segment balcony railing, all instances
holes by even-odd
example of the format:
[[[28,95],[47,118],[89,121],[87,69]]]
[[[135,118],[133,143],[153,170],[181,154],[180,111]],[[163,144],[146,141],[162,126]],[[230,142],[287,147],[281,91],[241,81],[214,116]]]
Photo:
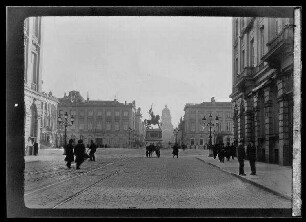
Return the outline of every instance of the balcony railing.
[[[293,48],[291,48],[293,45],[293,26],[291,25],[286,25],[280,33],[273,39],[267,43],[268,48],[268,52],[262,57],[262,60],[268,62],[271,67],[276,69],[279,65],[281,57],[284,56],[285,53],[293,51]]]
[[[291,25],[285,25],[283,29],[279,35],[278,35],[273,39],[269,42],[267,44],[269,51],[281,44],[284,43],[291,43],[292,40],[293,42],[293,26]]]
[[[253,76],[255,70],[254,67],[245,67],[243,71],[238,75],[237,76],[236,83],[236,87],[241,87],[239,86],[244,85],[245,82],[249,80],[252,80],[253,79],[252,75]]]
[[[259,73],[261,71],[266,67],[269,65],[266,64],[265,66],[264,62],[263,62],[258,65],[259,66],[254,67],[253,73],[256,74],[254,73]]]

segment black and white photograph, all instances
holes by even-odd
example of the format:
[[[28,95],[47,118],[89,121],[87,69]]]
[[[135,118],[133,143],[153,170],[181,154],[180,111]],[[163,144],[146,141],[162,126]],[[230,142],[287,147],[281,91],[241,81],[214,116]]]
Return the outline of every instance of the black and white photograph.
[[[10,67],[7,71],[7,103],[8,107],[7,148],[14,143],[14,151],[7,151],[7,175],[8,180],[7,191],[7,213],[9,217],[49,217],[55,212],[55,216],[64,217],[84,216],[103,217],[103,212],[109,212],[108,216],[120,217],[120,212],[127,210],[122,216],[171,217],[193,216],[226,217],[301,217],[301,138],[300,133],[301,111],[301,91],[300,87],[301,69],[301,10],[297,7],[237,7],[224,9],[215,7],[212,14],[207,7],[125,7],[116,14],[117,7],[110,7],[113,13],[104,13],[105,7],[94,7],[84,13],[76,13],[83,8],[63,7],[64,14],[56,7],[33,7],[28,14],[27,7],[8,7],[7,15],[20,13],[22,24],[13,26],[12,15],[7,18],[7,60]],[[14,202],[23,205],[21,213],[10,210]],[[13,59],[16,55],[9,51],[18,48],[18,63]],[[16,168],[22,178],[14,180]],[[18,34],[18,44],[9,37]],[[21,195],[22,202],[16,200],[18,191]],[[138,215],[138,210],[145,213]]]

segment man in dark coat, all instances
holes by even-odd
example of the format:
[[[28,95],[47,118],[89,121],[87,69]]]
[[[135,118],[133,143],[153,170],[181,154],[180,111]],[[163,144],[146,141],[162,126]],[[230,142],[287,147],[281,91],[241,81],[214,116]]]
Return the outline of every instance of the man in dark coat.
[[[93,140],[91,140],[91,143],[89,147],[90,151],[89,156],[90,156],[90,160],[95,161],[95,155],[94,155],[96,151],[97,147],[95,143],[94,144]]]
[[[146,147],[146,157],[149,157],[149,153],[150,145],[147,144]]]
[[[245,176],[246,174],[244,172],[244,166],[245,152],[243,140],[241,140],[239,141],[238,150],[238,154],[239,170],[239,175]]]
[[[38,154],[38,144],[35,140],[34,145],[34,155],[37,156]]]
[[[212,145],[213,151],[213,156],[215,160],[218,153],[218,149],[216,145]]]
[[[228,141],[227,144],[225,148],[225,155],[227,159],[228,162],[230,159],[231,153],[231,149],[230,144]]]
[[[174,147],[173,145],[173,150],[172,155],[173,153],[173,159],[175,155],[176,156],[177,156],[178,159],[178,152],[179,152],[178,148],[179,148],[177,143],[175,143]]]
[[[68,163],[66,165],[70,170],[71,166],[71,162],[75,161],[74,160],[73,145],[73,140],[71,139],[70,138],[69,143],[70,144],[66,145],[66,151],[65,149],[66,156],[64,160]]]
[[[256,158],[256,149],[253,142],[251,140],[247,147],[247,156],[249,160],[251,169],[251,175],[256,175],[256,168],[255,164]]]
[[[78,140],[78,144],[74,147],[74,154],[76,157],[75,161],[76,163],[76,169],[80,169],[80,165],[84,162],[85,152],[86,149],[83,143],[83,140]]]
[[[224,158],[225,154],[224,145],[223,143],[219,144],[218,145],[218,153],[219,161],[224,163]]]
[[[236,142],[233,142],[230,148],[231,150],[231,156],[233,160],[236,155]]]

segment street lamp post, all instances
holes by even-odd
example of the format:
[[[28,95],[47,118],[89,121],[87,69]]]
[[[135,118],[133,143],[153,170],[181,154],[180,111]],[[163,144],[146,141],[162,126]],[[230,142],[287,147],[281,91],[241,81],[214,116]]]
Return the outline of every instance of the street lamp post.
[[[209,145],[208,143],[209,149],[209,157],[213,156],[212,147],[212,137],[211,133],[212,127],[216,126],[218,124],[218,120],[219,120],[218,116],[215,117],[215,122],[213,122],[212,114],[210,113],[208,117],[207,127],[208,125],[209,127]],[[206,123],[206,119],[205,115],[202,119],[204,123],[205,126]]]
[[[67,143],[67,138],[66,140],[67,134],[67,128],[68,126],[72,126],[74,121],[74,119],[73,115],[71,115],[70,122],[68,120],[68,113],[66,112],[64,116],[64,121],[62,118],[60,114],[59,113],[58,119],[58,123],[59,125],[63,125],[65,127],[64,130],[65,128],[64,133],[64,147],[66,147]]]

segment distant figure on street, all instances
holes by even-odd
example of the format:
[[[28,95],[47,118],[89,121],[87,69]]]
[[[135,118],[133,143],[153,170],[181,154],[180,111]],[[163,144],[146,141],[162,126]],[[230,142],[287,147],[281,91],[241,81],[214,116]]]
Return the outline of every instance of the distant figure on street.
[[[73,145],[73,141],[74,140],[70,139],[68,144],[66,146],[66,156],[64,160],[67,162],[66,165],[69,169],[71,168],[71,164],[74,160]]]
[[[256,168],[255,164],[256,158],[256,149],[253,142],[251,141],[250,141],[247,147],[247,156],[249,160],[251,169],[251,174],[249,175],[256,175]]]
[[[227,144],[225,148],[225,155],[227,159],[227,161],[229,161],[231,156],[231,149],[230,144],[228,141]]]
[[[185,151],[186,147],[186,146],[183,142],[182,147],[183,151]]]
[[[239,175],[245,176],[246,174],[244,172],[244,166],[245,152],[243,140],[240,140],[239,142],[238,149],[238,153],[239,169]]]
[[[27,143],[27,145],[25,151],[25,157],[27,155],[31,155],[32,154],[33,146],[32,138],[30,137],[29,136]]]
[[[219,151],[218,155],[219,159],[220,162],[224,163],[225,152],[224,145],[222,142],[220,145],[219,143]]]
[[[237,141],[233,142],[230,148],[231,150],[231,156],[233,160],[236,155],[236,142]]]
[[[158,143],[155,148],[155,152],[158,158],[160,157],[160,153],[161,145],[162,144]]]
[[[212,145],[213,152],[213,156],[215,160],[218,153],[218,148],[216,144],[214,145]]]
[[[33,146],[34,150],[34,155],[37,156],[38,154],[38,143],[35,141]]]
[[[149,151],[150,147],[149,146],[151,145],[147,144],[146,145],[146,157],[149,157]]]
[[[91,143],[89,147],[90,151],[89,153],[90,159],[90,161],[95,161],[95,155],[94,155],[96,151],[97,147],[95,143],[94,144],[93,140],[91,140]]]
[[[86,149],[83,143],[83,140],[78,140],[78,144],[74,147],[74,154],[76,157],[75,161],[76,163],[76,169],[80,169],[80,166],[84,161],[86,153],[85,154]]]
[[[173,153],[172,151],[173,157],[174,159],[174,156],[177,156],[178,159],[178,155],[179,149],[177,148],[179,148],[177,143],[175,143],[173,147]]]

